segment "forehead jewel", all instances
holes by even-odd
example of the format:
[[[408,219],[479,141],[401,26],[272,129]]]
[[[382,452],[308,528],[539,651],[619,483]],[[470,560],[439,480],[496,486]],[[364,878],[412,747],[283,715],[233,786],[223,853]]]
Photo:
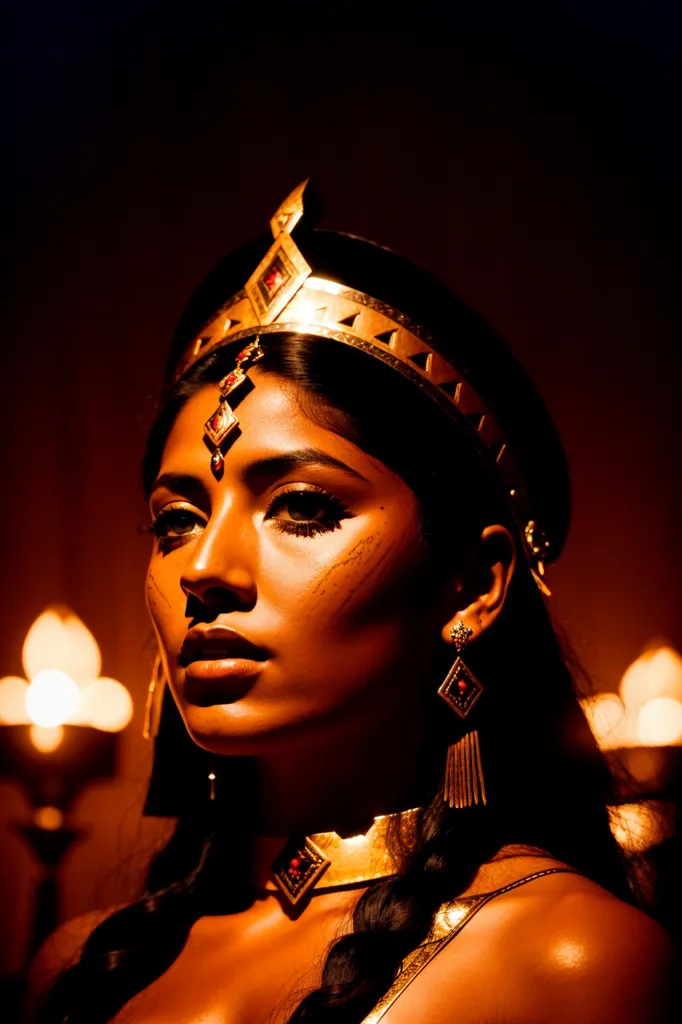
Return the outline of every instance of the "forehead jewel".
[[[219,383],[219,405],[205,425],[204,441],[211,453],[211,468],[217,479],[222,475],[225,451],[240,429],[235,409],[243,396],[254,386],[247,371],[262,358],[268,334],[276,332],[299,333],[338,341],[382,360],[411,380],[427,393],[453,418],[487,460],[501,484],[511,513],[517,524],[533,576],[543,593],[549,593],[543,576],[554,545],[536,510],[511,442],[504,433],[493,411],[474,387],[465,368],[442,354],[428,330],[382,300],[351,288],[328,274],[318,277],[302,251],[302,238],[315,226],[321,210],[311,183],[307,179],[289,194],[270,220],[273,242],[244,285],[214,314],[183,352],[174,377],[181,378],[195,362],[218,349],[238,341],[245,342],[234,367]]]

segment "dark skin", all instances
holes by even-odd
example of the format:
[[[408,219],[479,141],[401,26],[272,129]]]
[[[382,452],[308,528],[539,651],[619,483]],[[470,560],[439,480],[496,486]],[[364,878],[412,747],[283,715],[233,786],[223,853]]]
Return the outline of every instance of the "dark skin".
[[[418,500],[397,475],[349,442],[308,419],[299,408],[293,386],[252,369],[255,388],[237,408],[242,432],[227,454],[222,480],[212,477],[202,424],[216,408],[216,387],[207,385],[186,403],[169,437],[150,504],[159,535],[150,562],[146,595],[174,695],[193,740],[214,753],[255,757],[259,772],[259,833],[285,837],[293,831],[364,831],[374,816],[407,807],[417,774],[426,693],[441,680],[424,679],[424,665],[458,619],[473,630],[472,643],[491,626],[503,606],[515,564],[514,543],[505,529],[492,523],[484,532],[466,571],[431,596],[422,585]],[[671,956],[667,936],[652,920],[579,875],[543,877],[488,904],[384,1016],[385,1024],[517,1022],[617,1021],[634,1024],[664,1019],[656,1003]],[[284,1022],[302,994],[318,985],[325,952],[333,938],[347,930],[358,891],[318,894],[300,916],[292,919],[274,894],[264,895],[242,914],[200,919],[171,969],[123,1008],[116,1021],[246,1024]],[[217,622],[234,628],[265,653],[249,676],[226,679],[206,668],[198,679],[180,654],[189,627]],[[559,862],[507,848],[480,869],[467,893],[487,891]],[[60,930],[47,948],[36,968],[37,986],[74,956],[97,919],[90,916]]]

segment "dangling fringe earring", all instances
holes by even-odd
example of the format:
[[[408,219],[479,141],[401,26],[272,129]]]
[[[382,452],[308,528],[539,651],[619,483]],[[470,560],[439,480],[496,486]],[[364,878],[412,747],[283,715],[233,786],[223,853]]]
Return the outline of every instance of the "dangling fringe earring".
[[[456,743],[449,746],[447,751],[444,793],[444,800],[452,808],[462,808],[481,803],[487,804],[487,800],[482,765],[478,730],[473,730]]]
[[[210,769],[208,774],[209,788],[209,799],[214,802],[215,799],[215,783],[216,779],[214,757],[212,754],[210,760]]]
[[[474,804],[487,803],[478,730],[472,730],[447,749],[444,788],[444,801],[452,808],[470,807]],[[462,719],[466,718],[483,691],[483,686],[465,664],[460,656],[474,632],[460,620],[451,628],[450,635],[458,656],[438,692],[448,705]]]

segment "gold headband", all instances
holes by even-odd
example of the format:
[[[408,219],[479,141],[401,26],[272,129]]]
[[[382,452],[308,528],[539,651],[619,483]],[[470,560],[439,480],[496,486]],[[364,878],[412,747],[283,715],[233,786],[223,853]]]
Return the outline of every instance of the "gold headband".
[[[220,406],[205,425],[205,439],[213,451],[211,466],[217,476],[223,471],[223,447],[239,423],[227,400],[247,384],[246,370],[263,356],[259,343],[270,333],[299,333],[336,340],[381,359],[415,382],[468,431],[479,448],[492,460],[502,481],[516,522],[524,539],[531,568],[539,588],[549,596],[544,580],[544,562],[551,544],[531,514],[530,503],[519,466],[494,416],[462,373],[435,350],[428,333],[398,310],[372,297],[325,278],[315,276],[290,233],[304,215],[305,180],[288,196],[269,223],[275,240],[241,291],[229,299],[184,352],[175,374],[178,380],[197,360],[234,341],[257,338],[240,353],[236,369],[220,381]]]

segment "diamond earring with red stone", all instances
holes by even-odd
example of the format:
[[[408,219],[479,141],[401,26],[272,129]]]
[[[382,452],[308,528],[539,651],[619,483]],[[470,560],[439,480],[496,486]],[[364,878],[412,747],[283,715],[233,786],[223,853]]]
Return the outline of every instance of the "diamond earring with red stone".
[[[482,766],[479,735],[478,730],[473,730],[448,747],[444,781],[444,801],[452,808],[470,807],[474,804],[487,802]],[[459,619],[450,629],[450,637],[457,653],[457,657],[437,693],[462,720],[467,717],[483,692],[483,686],[463,661],[461,655],[475,632]]]

